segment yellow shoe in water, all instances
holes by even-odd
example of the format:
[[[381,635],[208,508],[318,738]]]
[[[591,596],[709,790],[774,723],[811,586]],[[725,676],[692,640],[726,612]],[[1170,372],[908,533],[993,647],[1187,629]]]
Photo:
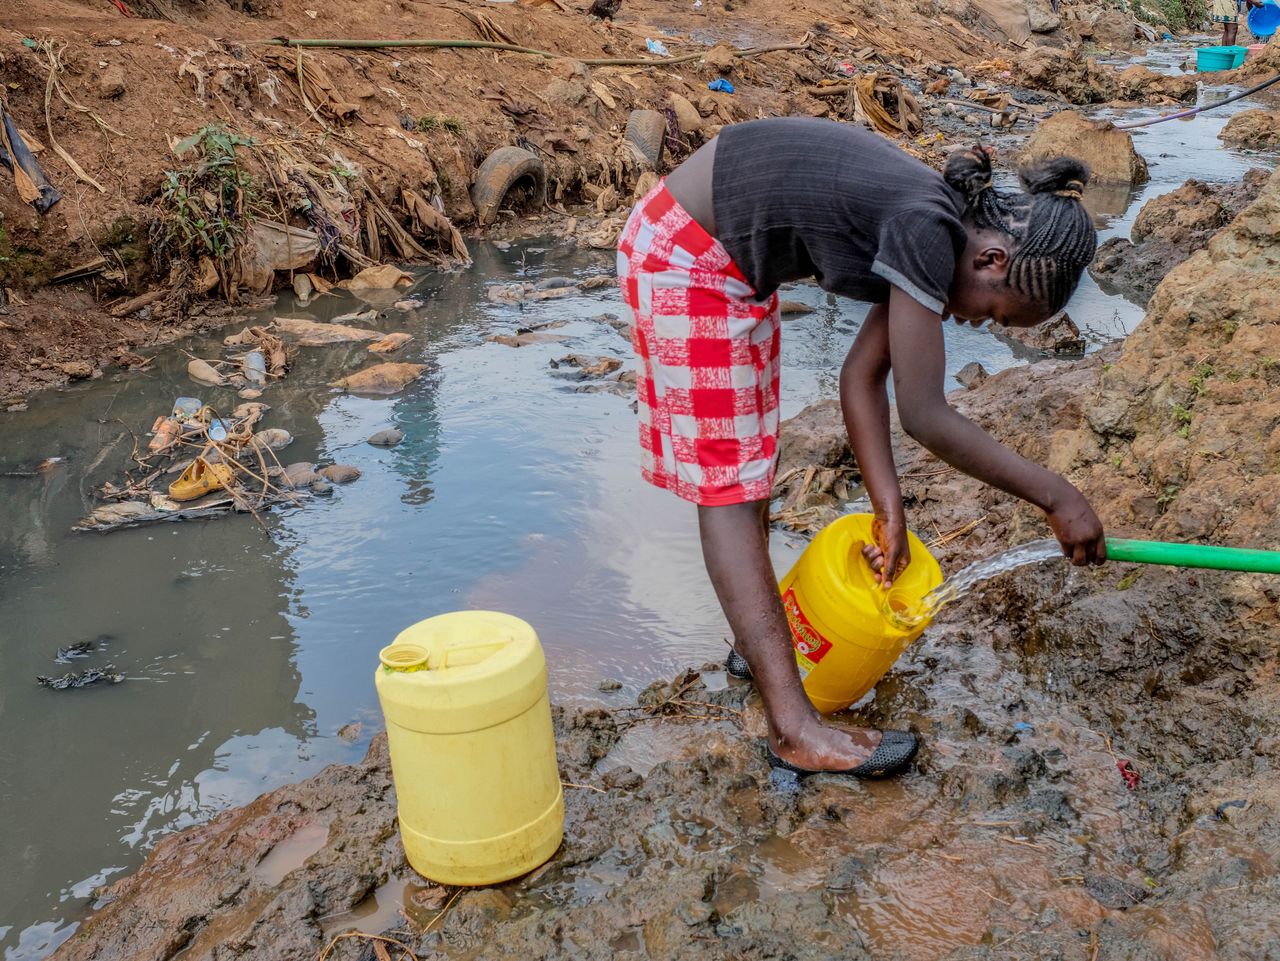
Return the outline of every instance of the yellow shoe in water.
[[[181,502],[194,500],[216,490],[228,487],[232,484],[232,468],[226,464],[211,464],[202,457],[198,457],[169,488],[169,495],[172,500]]]

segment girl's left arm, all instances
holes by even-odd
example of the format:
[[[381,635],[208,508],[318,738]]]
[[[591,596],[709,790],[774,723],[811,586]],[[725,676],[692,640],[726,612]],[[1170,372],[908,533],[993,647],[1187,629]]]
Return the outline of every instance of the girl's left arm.
[[[843,416],[852,449],[873,506],[876,546],[869,545],[865,553],[880,576],[882,586],[887,589],[910,561],[905,514],[890,441],[889,404],[886,386],[890,365],[887,304],[877,304],[872,307],[846,358],[840,375],[840,397]]]

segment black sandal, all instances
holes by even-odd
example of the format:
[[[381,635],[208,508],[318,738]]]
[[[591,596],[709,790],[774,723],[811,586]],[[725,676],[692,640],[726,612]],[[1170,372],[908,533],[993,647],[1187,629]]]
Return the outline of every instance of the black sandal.
[[[743,680],[752,680],[752,675],[750,667],[746,659],[735,650],[732,647],[725,663],[725,670],[732,677]]]
[[[796,766],[779,757],[766,745],[769,765],[774,769],[791,773],[799,777],[805,777],[821,773],[862,778],[882,778],[894,776],[907,769],[918,750],[920,742],[916,735],[903,731],[886,730],[882,732],[882,739],[868,760],[853,768],[841,771],[815,771]]]

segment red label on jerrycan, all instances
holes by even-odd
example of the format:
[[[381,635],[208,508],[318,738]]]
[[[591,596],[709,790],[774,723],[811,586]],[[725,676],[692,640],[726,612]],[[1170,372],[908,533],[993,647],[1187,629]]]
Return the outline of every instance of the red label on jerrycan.
[[[793,644],[797,657],[797,664],[802,681],[817,666],[832,647],[831,642],[815,629],[806,617],[795,596],[794,589],[788,588],[783,594],[783,604],[790,627]]]

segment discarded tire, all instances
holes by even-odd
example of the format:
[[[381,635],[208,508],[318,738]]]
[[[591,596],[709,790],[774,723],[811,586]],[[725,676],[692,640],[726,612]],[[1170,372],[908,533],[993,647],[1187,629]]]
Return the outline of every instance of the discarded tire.
[[[625,133],[625,139],[634,149],[640,159],[650,167],[656,169],[661,162],[667,130],[667,120],[663,114],[654,110],[638,109],[632,111],[629,117]]]
[[[482,226],[489,225],[496,219],[500,206],[512,187],[523,180],[530,180],[536,198],[541,199],[545,194],[546,173],[542,160],[529,151],[516,146],[504,146],[493,151],[479,167],[471,193],[473,203],[476,209],[478,223]]]

